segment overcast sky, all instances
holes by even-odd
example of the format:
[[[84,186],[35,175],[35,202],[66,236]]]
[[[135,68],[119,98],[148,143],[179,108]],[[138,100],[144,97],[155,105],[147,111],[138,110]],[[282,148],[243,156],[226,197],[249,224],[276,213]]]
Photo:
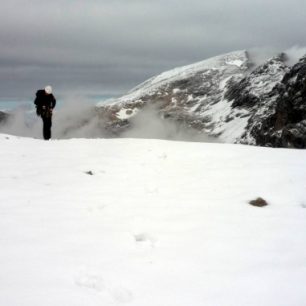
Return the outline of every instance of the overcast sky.
[[[51,1],[37,0],[11,0],[2,2],[0,9],[0,100],[8,98],[24,99],[31,98],[36,90],[48,84],[53,85],[55,93],[60,95],[69,92],[75,92],[87,94],[110,94],[123,93],[149,77],[174,67],[192,63],[216,55],[236,50],[258,47],[270,47],[279,50],[284,50],[295,45],[306,46],[306,0],[215,0],[211,1],[197,0],[58,0]]]

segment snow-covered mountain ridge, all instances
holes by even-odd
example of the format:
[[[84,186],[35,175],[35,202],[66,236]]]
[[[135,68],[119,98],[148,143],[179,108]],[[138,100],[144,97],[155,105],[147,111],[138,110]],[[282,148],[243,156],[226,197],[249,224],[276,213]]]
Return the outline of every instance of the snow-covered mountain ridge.
[[[282,147],[293,147],[302,148],[306,147],[306,94],[303,82],[306,78],[306,62],[304,57],[293,67],[287,66],[287,56],[283,53],[272,58],[254,69],[254,65],[247,51],[238,51],[219,56],[191,65],[174,69],[152,78],[136,87],[126,95],[99,105],[100,115],[109,122],[110,129],[118,134],[122,130],[127,130],[132,124],[133,118],[139,114],[147,106],[153,106],[162,118],[174,121],[216,138],[223,142]],[[297,103],[291,103],[288,99],[284,102],[285,96],[297,94]],[[287,113],[301,111],[300,115],[283,118],[286,114],[280,111],[285,108]]]

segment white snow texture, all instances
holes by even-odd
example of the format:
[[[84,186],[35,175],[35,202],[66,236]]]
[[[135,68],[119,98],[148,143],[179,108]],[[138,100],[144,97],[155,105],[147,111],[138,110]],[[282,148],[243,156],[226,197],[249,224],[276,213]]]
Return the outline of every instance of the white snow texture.
[[[137,139],[102,139],[90,140],[78,139],[50,141],[16,137],[2,134],[0,138],[1,151],[0,196],[0,306],[96,306],[100,305],[163,306],[303,306],[306,300],[306,221],[306,192],[305,151],[251,147],[238,145],[200,143]],[[250,206],[248,202],[260,196],[270,204],[263,208]]]

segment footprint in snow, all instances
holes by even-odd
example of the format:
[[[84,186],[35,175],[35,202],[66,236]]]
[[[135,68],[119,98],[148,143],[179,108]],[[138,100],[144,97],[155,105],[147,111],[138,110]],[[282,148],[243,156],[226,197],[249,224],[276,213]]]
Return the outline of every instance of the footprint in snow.
[[[75,283],[77,286],[85,288],[94,290],[100,292],[104,290],[105,288],[104,282],[102,278],[100,276],[93,274],[85,272],[81,272],[76,278],[75,276]]]
[[[133,299],[133,295],[131,291],[123,287],[115,287],[117,288],[110,289],[110,291],[112,298],[116,301],[120,303],[128,303],[132,302]]]
[[[162,154],[158,156],[159,159],[163,159],[164,160],[168,158],[168,155],[165,153]]]
[[[98,212],[103,210],[109,205],[104,204],[106,205],[100,204],[102,205],[95,206],[91,206],[87,207],[87,211],[90,213],[94,213],[98,211]]]
[[[140,244],[143,245],[149,244],[153,249],[154,245],[155,247],[156,239],[154,238],[150,235],[146,233],[139,233],[134,235],[135,241]]]
[[[82,271],[75,278],[75,284],[80,287],[87,289],[93,290],[99,293],[103,292],[110,295],[113,300],[119,303],[130,303],[133,299],[133,295],[131,291],[124,287],[120,286],[115,286],[106,283],[102,277],[96,274],[90,272]]]
[[[159,192],[159,188],[157,186],[153,185],[148,185],[145,190],[147,192],[145,193],[152,194],[157,194]]]

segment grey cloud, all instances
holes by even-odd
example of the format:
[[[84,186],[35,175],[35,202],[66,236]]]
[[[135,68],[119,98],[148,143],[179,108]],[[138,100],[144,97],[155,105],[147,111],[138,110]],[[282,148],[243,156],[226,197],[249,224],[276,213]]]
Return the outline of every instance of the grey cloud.
[[[301,0],[294,0],[289,3],[272,0],[267,1],[235,0],[230,1],[220,0],[209,1],[191,0],[158,0],[154,1],[138,0],[93,0],[83,1],[59,0],[51,2],[35,0],[12,0],[1,3],[0,20],[0,97],[28,95],[39,84],[50,83],[64,91],[73,90],[77,87],[89,91],[109,91],[122,92],[153,75],[176,66],[184,65],[216,55],[236,50],[265,46],[270,46],[279,51],[289,48],[294,45],[306,45],[304,31],[306,24],[306,2]]]

